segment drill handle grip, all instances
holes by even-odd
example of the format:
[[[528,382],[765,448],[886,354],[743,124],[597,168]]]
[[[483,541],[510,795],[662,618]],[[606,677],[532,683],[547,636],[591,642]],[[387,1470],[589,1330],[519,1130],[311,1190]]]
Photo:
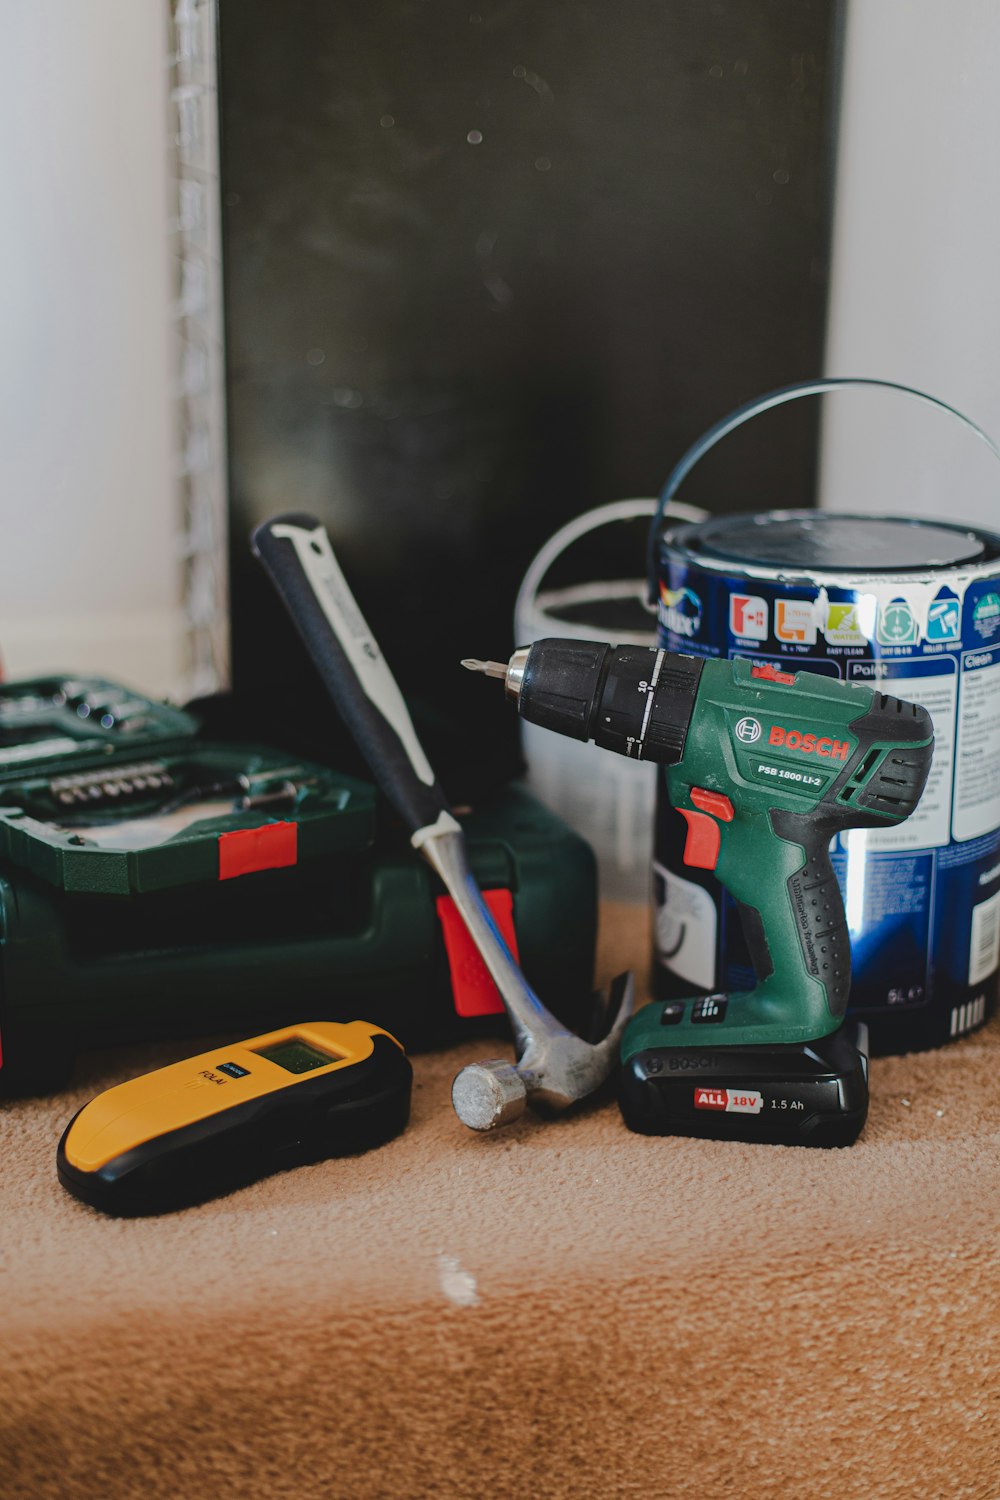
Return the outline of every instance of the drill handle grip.
[[[841,891],[830,857],[830,843],[834,830],[824,819],[811,819],[798,815],[775,813],[771,818],[780,837],[789,838],[803,849],[806,861],[787,880],[788,898],[795,918],[801,952],[807,970],[825,989],[830,1013],[838,1019],[843,1017],[849,999],[851,983],[851,955],[849,931]]]
[[[447,801],[418,739],[402,694],[351,592],[333,552],[326,530],[314,517],[296,513],[274,517],[254,529],[251,546],[271,578],[328,691],[388,800],[413,834],[435,825],[442,814],[450,816]]]
[[[762,1000],[787,1001],[816,1018],[818,1036],[843,1017],[850,993],[851,965],[849,933],[839,885],[830,859],[829,844],[834,830],[828,819],[773,810],[768,815],[766,836],[771,840],[772,853],[765,865],[761,857],[761,830],[733,826],[724,832],[722,853],[715,872],[737,902],[757,981],[755,995]]]

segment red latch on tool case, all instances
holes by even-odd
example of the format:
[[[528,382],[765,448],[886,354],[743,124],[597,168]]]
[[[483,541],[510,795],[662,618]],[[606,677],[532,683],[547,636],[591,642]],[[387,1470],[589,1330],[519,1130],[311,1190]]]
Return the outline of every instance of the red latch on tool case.
[[[504,1009],[499,993],[450,896],[439,896],[436,903],[438,915],[441,922],[451,975],[455,1010],[460,1017],[471,1017],[502,1013]],[[513,897],[508,889],[494,889],[481,892],[502,937],[515,961],[519,960],[513,917]]]
[[[297,863],[297,837],[298,825],[293,822],[283,821],[249,829],[237,830],[219,835],[219,880],[225,880],[264,870],[293,866]]]

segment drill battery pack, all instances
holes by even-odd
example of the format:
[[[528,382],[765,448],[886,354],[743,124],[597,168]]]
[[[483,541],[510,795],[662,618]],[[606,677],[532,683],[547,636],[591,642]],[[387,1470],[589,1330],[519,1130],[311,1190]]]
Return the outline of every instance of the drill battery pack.
[[[625,1056],[619,1082],[619,1101],[624,1121],[634,1132],[650,1135],[674,1135],[775,1144],[837,1147],[851,1145],[863,1129],[868,1109],[868,1033],[864,1023],[848,1023],[827,1036],[809,1043],[694,1048],[645,1045]],[[645,1009],[645,1041],[653,1024],[672,1025],[681,1002],[655,1003]],[[694,1007],[709,1007],[724,997],[710,996],[686,1003]]]
[[[409,1050],[508,1031],[504,1008],[486,976],[469,975],[468,955],[454,944],[454,921],[434,876],[383,812],[369,783],[278,748],[203,736],[199,718],[103,680],[54,676],[0,687],[0,1093],[48,1092],[67,1083],[78,1051],[116,1043],[273,1029],[309,1014],[337,1021],[363,1016],[397,1036]],[[563,1022],[586,1035],[601,1021],[588,1011],[596,929],[596,872],[590,847],[518,786],[507,785],[462,816],[474,875],[516,943],[523,971]]]

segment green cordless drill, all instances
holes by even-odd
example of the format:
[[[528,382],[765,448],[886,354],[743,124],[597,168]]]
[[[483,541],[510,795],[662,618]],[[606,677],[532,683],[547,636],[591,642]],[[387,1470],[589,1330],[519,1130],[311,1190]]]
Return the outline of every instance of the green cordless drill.
[[[620,1103],[626,1123],[637,1132],[827,1145],[850,1145],[862,1128],[868,1107],[866,1027],[842,1028],[850,987],[850,943],[843,902],[829,856],[831,837],[847,829],[893,826],[912,814],[924,789],[933,753],[933,726],[927,710],[859,684],[737,660],[706,660],[659,649],[546,638],[514,653],[508,664],[467,660],[463,665],[501,678],[524,719],[664,768],[670,802],[687,824],[685,863],[712,871],[737,902],[758,985],[751,992],[648,1004],[634,1016],[622,1037]]]

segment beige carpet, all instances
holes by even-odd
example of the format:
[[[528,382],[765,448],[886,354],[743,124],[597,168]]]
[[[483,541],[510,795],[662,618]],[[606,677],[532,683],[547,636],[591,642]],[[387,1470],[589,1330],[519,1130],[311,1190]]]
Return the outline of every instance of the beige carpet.
[[[550,1124],[532,1117],[496,1136],[475,1137],[457,1123],[447,1102],[451,1075],[482,1048],[417,1058],[412,1126],[381,1151],[288,1173],[198,1210],[151,1221],[111,1222],[66,1196],[55,1178],[54,1151],[65,1119],[99,1088],[181,1053],[168,1046],[87,1060],[70,1094],[2,1107],[0,1490],[3,1500],[233,1497],[356,1500],[420,1497],[740,1497],[749,1500],[996,1500],[1000,1495],[1000,1107],[1000,1025],[937,1053],[875,1062],[869,1125],[855,1148],[834,1152],[633,1137],[611,1104]],[[606,908],[600,971],[645,962],[647,937],[642,911]]]

